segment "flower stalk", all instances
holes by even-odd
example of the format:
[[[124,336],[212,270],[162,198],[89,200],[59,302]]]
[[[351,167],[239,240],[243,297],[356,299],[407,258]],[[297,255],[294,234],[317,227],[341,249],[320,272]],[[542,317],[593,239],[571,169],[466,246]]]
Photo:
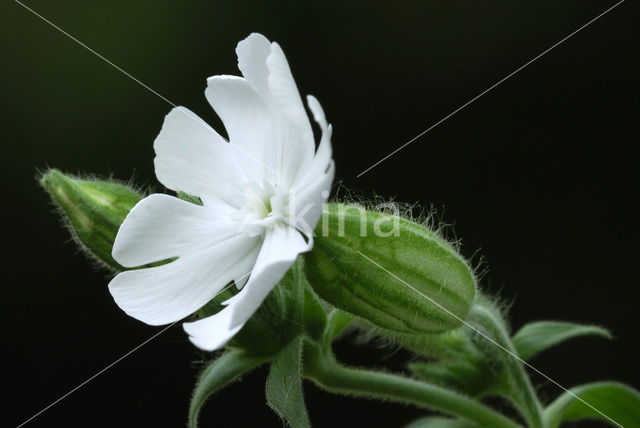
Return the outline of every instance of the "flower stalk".
[[[440,411],[472,421],[482,427],[503,428],[522,428],[519,424],[479,402],[448,389],[389,373],[347,367],[337,362],[330,351],[310,342],[306,342],[304,350],[304,376],[322,388],[332,393],[387,400],[417,405],[428,409]]]
[[[502,349],[494,349],[504,365],[507,378],[508,391],[504,394],[513,404],[526,421],[529,428],[544,428],[543,417],[543,408],[522,362],[517,356],[518,354],[504,321],[500,315],[498,309],[482,299],[481,303],[474,305],[470,315],[470,321],[480,329],[485,331]]]

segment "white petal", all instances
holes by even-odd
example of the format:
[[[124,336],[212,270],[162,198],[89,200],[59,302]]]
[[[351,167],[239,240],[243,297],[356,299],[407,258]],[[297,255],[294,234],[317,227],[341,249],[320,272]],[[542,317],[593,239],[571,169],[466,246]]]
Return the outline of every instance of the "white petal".
[[[295,226],[300,230],[304,232],[307,237],[311,238],[314,230],[322,214],[323,209],[329,195],[333,181],[335,169],[333,160],[331,161],[327,172],[318,176],[317,179],[309,184],[304,188],[296,193],[294,197],[297,222]]]
[[[256,93],[269,105],[272,101],[268,81],[269,72],[267,66],[267,59],[271,52],[271,43],[262,35],[257,33],[253,33],[237,44],[236,51],[238,59],[238,67]]]
[[[267,65],[269,72],[268,83],[270,92],[275,105],[283,116],[287,126],[280,130],[283,137],[284,162],[281,166],[283,172],[289,180],[286,184],[290,187],[298,172],[305,169],[313,158],[315,147],[311,125],[307,114],[304,108],[298,89],[294,80],[288,63],[283,51],[277,43],[273,42],[271,46],[271,53],[267,59]]]
[[[307,95],[307,103],[313,115],[314,119],[318,124],[323,132],[328,128],[328,123],[323,109],[321,105],[317,99],[312,95]]]
[[[266,236],[250,278],[248,282],[240,292],[226,302],[228,306],[218,313],[207,318],[190,323],[184,323],[184,329],[190,336],[190,340],[198,347],[208,350],[214,350],[225,344],[244,324],[253,314],[276,284],[280,281],[300,253],[307,250],[308,246],[301,234],[292,228],[282,229],[277,228],[267,232]]]
[[[117,275],[109,285],[109,289],[118,306],[129,315],[150,325],[160,325],[177,321],[194,312],[208,302],[229,282],[249,271],[255,262],[258,252],[258,240],[249,238],[243,235],[239,235],[211,247],[206,248],[161,266],[145,269],[125,271]]]
[[[267,59],[267,66],[269,71],[268,82],[271,95],[275,103],[288,120],[299,127],[300,131],[312,138],[312,130],[298,90],[285,55],[280,46],[274,41],[271,46],[271,52]]]
[[[233,311],[232,326],[246,321],[255,311],[273,288],[281,279],[296,259],[299,254],[308,250],[308,246],[302,235],[294,229],[289,227],[276,227],[266,233],[264,241],[249,280],[240,293],[234,296],[226,302]]]
[[[328,124],[323,110],[317,99],[310,95],[307,98],[309,107],[313,114],[316,121],[322,130],[321,139],[314,157],[310,165],[300,171],[296,178],[294,186],[299,190],[303,190],[308,186],[319,180],[322,175],[327,173],[332,159],[332,149],[331,145],[332,127]]]
[[[243,201],[241,186],[247,179],[238,165],[233,149],[210,127],[196,115],[184,107],[176,107],[166,117],[161,131],[154,143],[156,157],[154,162],[156,175],[161,183],[172,190],[185,192],[201,198],[205,204],[210,200],[215,200],[219,198],[232,205],[238,207]]]
[[[238,66],[243,75],[254,90],[263,100],[267,106],[277,108],[297,125],[304,129],[311,131],[306,113],[288,63],[282,49],[276,42],[272,43],[262,35],[257,33],[253,33],[238,44],[236,50],[238,58]]]
[[[238,325],[230,329],[232,312],[228,307],[214,315],[194,322],[188,322],[183,324],[183,328],[188,335],[191,342],[199,348],[208,351],[213,351],[222,347],[238,332],[242,329],[244,323]]]
[[[307,98],[309,107],[322,132],[321,140],[315,155],[310,165],[299,173],[294,185],[295,189],[292,205],[295,209],[297,222],[296,227],[303,232],[311,240],[313,231],[322,214],[323,206],[327,199],[332,186],[335,170],[335,166],[332,160],[332,152],[331,143],[332,127],[327,122],[323,109],[315,97],[309,95]]]
[[[154,194],[145,198],[133,207],[120,227],[113,246],[112,254],[115,260],[125,267],[134,267],[188,254],[206,246],[210,246],[232,237],[238,229],[239,224],[230,218],[231,207],[220,204],[215,211],[209,207],[203,207],[165,194]]]
[[[275,154],[272,146],[275,120],[272,112],[244,78],[235,76],[213,76],[207,80],[208,86],[205,92],[205,96],[222,121],[227,132],[232,146],[237,150],[236,157],[244,167],[245,173],[252,181],[259,182],[269,172],[274,173],[277,167]]]
[[[297,88],[284,53],[277,43],[270,43],[264,36],[254,33],[239,43],[236,50],[238,57],[238,66],[249,84],[272,112],[272,125],[274,132],[268,140],[268,148],[275,156],[275,164],[272,168],[277,172],[277,180],[285,186],[291,185],[299,171],[304,169],[313,158],[314,146],[312,129]]]

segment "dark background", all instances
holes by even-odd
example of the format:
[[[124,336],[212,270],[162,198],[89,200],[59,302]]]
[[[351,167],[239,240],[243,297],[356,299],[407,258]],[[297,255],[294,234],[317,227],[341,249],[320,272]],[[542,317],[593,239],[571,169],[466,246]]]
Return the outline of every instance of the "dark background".
[[[187,106],[214,125],[220,124],[203,95],[206,76],[237,73],[234,45],[254,30],[283,45],[302,93],[317,95],[334,127],[333,145],[339,181],[362,194],[435,205],[463,240],[465,256],[480,252],[490,269],[481,285],[513,302],[511,319],[514,328],[535,319],[558,319],[600,324],[613,330],[615,341],[589,337],[572,341],[533,360],[535,366],[565,386],[602,379],[620,380],[640,388],[639,350],[638,217],[637,198],[639,67],[637,48],[637,4],[625,3],[359,179],[357,174],[615,3],[610,1],[550,1],[298,2],[59,1],[29,0],[26,4],[175,103]],[[124,315],[109,297],[106,272],[96,272],[71,243],[34,178],[36,170],[50,166],[67,171],[108,175],[161,189],[154,176],[152,143],[170,106],[12,1],[2,2],[0,89],[3,99],[0,119],[3,214],[3,354],[11,359],[3,364],[3,422],[14,427],[158,331]],[[26,425],[31,426],[185,426],[189,393],[203,360],[177,325]],[[425,412],[414,408],[331,396],[305,384],[310,414],[315,426],[400,426]],[[282,425],[264,403],[264,371],[258,371],[212,399],[204,412],[203,426],[237,427]],[[338,346],[339,357],[347,363],[401,367],[405,354],[349,345],[349,337]],[[535,378],[547,400],[561,392],[554,386]]]

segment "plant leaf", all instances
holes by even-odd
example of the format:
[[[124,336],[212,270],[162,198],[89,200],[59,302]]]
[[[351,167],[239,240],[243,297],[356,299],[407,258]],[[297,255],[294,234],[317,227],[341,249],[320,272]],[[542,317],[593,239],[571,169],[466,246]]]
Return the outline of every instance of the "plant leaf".
[[[278,354],[274,359],[267,379],[266,390],[267,401],[270,407],[287,422],[288,425],[293,428],[302,428],[311,426],[309,420],[304,401],[302,387],[302,336],[297,336],[283,349]]]
[[[479,428],[479,426],[469,421],[464,420],[460,419],[454,419],[442,417],[423,417],[415,420],[404,428]]]
[[[189,427],[196,428],[199,413],[203,405],[209,396],[235,381],[244,374],[256,368],[266,360],[266,357],[250,356],[239,350],[231,350],[226,352],[209,364],[199,376],[194,390],[190,405],[189,414]]]
[[[640,427],[640,392],[626,385],[615,382],[597,382],[572,388],[570,393],[566,392],[560,396],[545,409],[544,416],[546,422],[545,426],[552,428],[558,427],[563,420],[573,420],[587,418],[593,418],[602,420],[611,424],[627,428]],[[578,400],[575,396],[588,403],[591,407]]]
[[[522,327],[513,337],[513,341],[516,349],[521,358],[526,360],[538,353],[564,341],[576,337],[586,335],[597,335],[611,339],[611,335],[606,329],[596,326],[583,325],[569,322],[544,321],[530,323]]]

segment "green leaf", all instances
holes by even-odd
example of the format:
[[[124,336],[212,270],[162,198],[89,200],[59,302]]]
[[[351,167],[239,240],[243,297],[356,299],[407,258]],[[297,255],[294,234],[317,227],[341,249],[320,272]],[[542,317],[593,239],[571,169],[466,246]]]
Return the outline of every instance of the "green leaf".
[[[596,326],[583,325],[569,322],[543,321],[530,323],[522,327],[513,337],[513,341],[516,349],[521,358],[525,360],[544,350],[569,339],[580,336],[587,335],[597,335],[611,339],[611,335],[606,329]]]
[[[311,426],[309,420],[304,401],[302,387],[302,336],[297,336],[283,349],[279,353],[272,362],[271,368],[267,379],[266,390],[267,401],[270,407],[280,416],[285,420],[290,427],[295,428],[302,428]]]
[[[404,428],[479,428],[479,426],[469,421],[464,420],[460,419],[455,419],[440,417],[423,417],[412,422]]]
[[[615,382],[598,382],[575,387],[561,395],[545,409],[544,415],[547,428],[557,428],[563,420],[574,420],[586,418],[595,418],[609,423],[613,425],[628,428],[640,428],[640,392],[626,385]]]
[[[201,408],[209,396],[235,381],[242,375],[254,369],[263,363],[267,359],[263,357],[250,356],[239,350],[230,350],[211,362],[200,375],[196,384],[190,404],[189,415],[189,426],[193,428],[197,427],[197,420]]]

